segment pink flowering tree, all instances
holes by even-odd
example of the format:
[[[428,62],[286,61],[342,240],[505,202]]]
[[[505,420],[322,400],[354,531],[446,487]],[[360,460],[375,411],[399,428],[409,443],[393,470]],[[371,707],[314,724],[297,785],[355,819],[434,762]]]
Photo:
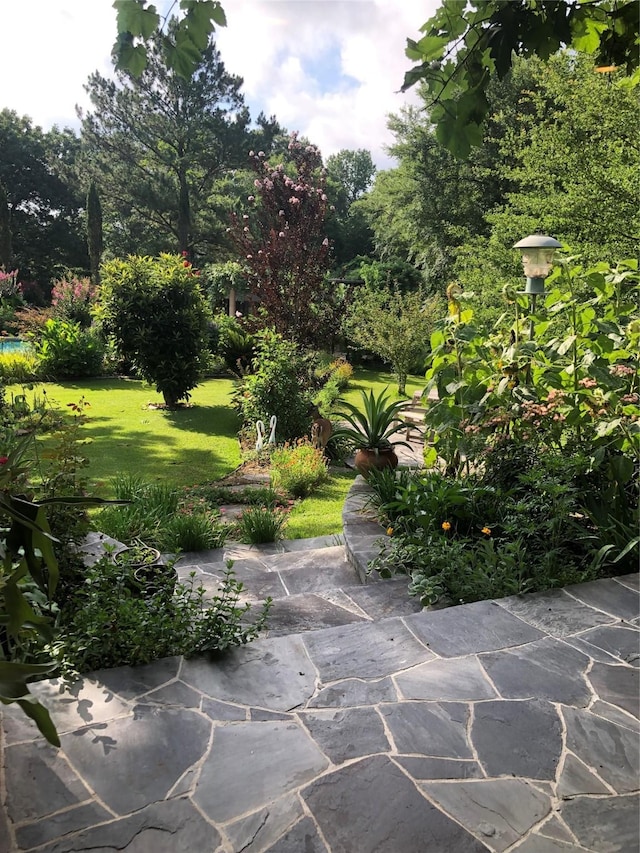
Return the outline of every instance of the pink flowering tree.
[[[330,244],[325,232],[325,222],[328,206],[321,155],[317,147],[299,142],[296,134],[291,135],[288,147],[290,164],[270,165],[263,152],[250,152],[251,167],[255,173],[255,193],[248,197],[249,209],[243,214],[233,214],[229,234],[248,272],[251,292],[259,302],[265,323],[287,338],[304,345],[325,344],[336,325],[337,302],[334,287],[326,278],[330,260]]]

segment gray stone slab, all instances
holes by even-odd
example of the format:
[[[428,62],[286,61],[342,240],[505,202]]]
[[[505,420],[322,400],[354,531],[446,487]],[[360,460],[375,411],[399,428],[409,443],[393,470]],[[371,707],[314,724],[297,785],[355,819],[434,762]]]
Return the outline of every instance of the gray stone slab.
[[[580,797],[563,803],[560,809],[561,815],[579,841],[586,849],[604,853],[636,853],[639,849],[640,803],[637,793],[629,796],[604,798]]]
[[[298,594],[279,599],[274,601],[269,613],[268,628],[268,637],[275,637],[363,622],[366,618],[331,602],[319,595],[313,594]]]
[[[279,598],[286,596],[287,592],[277,573],[266,571],[264,567],[253,562],[240,565],[236,574],[236,580],[241,581],[244,587],[240,597],[241,601],[260,602],[268,597]],[[219,594],[222,587],[223,575],[221,571],[212,571],[207,574],[198,573],[195,582],[196,587],[201,586],[206,590],[206,598],[211,598]]]
[[[553,840],[573,844],[574,840],[570,831],[566,825],[557,814],[554,814],[539,827],[537,834],[534,837],[542,836]]]
[[[524,780],[512,779],[492,780],[465,781],[456,783],[438,782],[421,782],[418,786],[435,802],[487,845],[492,850],[500,853],[525,836],[528,831],[551,811],[550,799]]]
[[[303,796],[333,853],[425,853],[429,851],[440,853],[486,853],[487,848],[420,795],[415,786],[396,765],[384,756],[375,756],[349,765],[316,780],[303,791]]]
[[[380,678],[405,669],[432,658],[432,653],[416,640],[399,619],[394,618],[377,623],[363,623],[304,635],[304,643],[324,683],[347,678]]]
[[[627,666],[612,666],[601,663],[594,663],[588,677],[596,693],[602,700],[619,707],[635,717],[640,717],[640,674],[638,670]]]
[[[591,606],[605,612],[618,619],[633,619],[640,616],[640,597],[639,593],[611,579],[604,579],[570,586],[565,588],[566,593]]]
[[[118,814],[123,815],[144,807],[165,797],[185,771],[201,759],[207,747],[212,725],[203,717],[192,710],[138,705],[130,718],[114,720],[102,726],[82,729],[61,738],[63,750],[75,768],[104,804]]]
[[[621,576],[616,577],[615,580],[623,585],[640,592],[640,573],[636,572]]]
[[[283,539],[280,544],[285,552],[314,550],[319,548],[340,546],[344,546],[343,537],[339,534],[331,534],[327,535],[302,539]]]
[[[610,721],[618,725],[636,732],[640,733],[640,721],[635,715],[631,715],[616,706],[615,706],[597,699],[589,708],[591,713]]]
[[[169,682],[177,677],[181,659],[177,656],[158,660],[146,665],[132,667],[128,666],[99,670],[92,674],[98,685],[116,694],[125,699],[134,699]]]
[[[350,596],[372,619],[376,620],[398,616],[406,616],[423,611],[418,599],[409,595],[408,590],[408,580],[405,576],[400,578],[386,579],[376,584],[369,584],[357,587],[350,587],[347,591]]]
[[[12,822],[36,821],[60,810],[75,806],[90,799],[91,792],[59,751],[42,740],[6,747],[4,751],[6,795],[6,804],[7,812]]]
[[[260,708],[251,708],[249,711],[249,720],[254,721],[290,720],[294,719],[293,715],[283,712],[279,712],[267,710]]]
[[[529,624],[555,637],[566,637],[586,630],[602,624],[611,624],[615,618],[578,601],[561,590],[552,590],[500,599],[500,605]]]
[[[89,828],[67,839],[60,840],[40,849],[38,853],[112,853],[117,850],[132,853],[202,853],[216,850],[221,840],[219,833],[202,816],[187,799],[181,798],[156,803],[125,818],[109,823]]]
[[[391,678],[387,677],[376,681],[362,681],[355,679],[346,679],[323,689],[310,700],[307,707],[311,708],[334,707],[350,707],[364,705],[373,705],[383,702],[396,702],[398,698],[396,689]]]
[[[572,752],[619,793],[627,793],[637,789],[640,770],[640,741],[635,733],[585,711],[569,708],[562,708],[566,726],[566,746]]]
[[[202,711],[211,719],[215,721],[243,721],[247,719],[247,707],[235,705],[205,697],[202,701]]]
[[[341,709],[319,710],[313,712],[300,712],[299,717],[319,747],[330,759],[336,765],[351,759],[389,751],[390,747],[381,718],[374,708]]]
[[[394,756],[394,760],[416,781],[442,780],[446,779],[455,780],[479,778],[484,778],[484,773],[476,760],[465,760],[407,756]]]
[[[348,591],[354,589],[354,587],[347,587],[346,590],[338,589],[326,590],[321,593],[322,597],[333,604],[337,605],[354,613],[363,619],[370,621],[368,614],[357,604],[353,598],[348,595]],[[357,589],[362,588],[358,585]]]
[[[518,853],[584,853],[585,848],[578,847],[573,843],[569,841],[563,841],[546,837],[533,831],[530,836],[517,848]]]
[[[20,849],[28,849],[39,846],[74,832],[80,831],[112,819],[113,815],[96,802],[86,802],[78,806],[31,824],[15,828],[16,840]],[[2,849],[9,850],[8,846]]]
[[[291,722],[248,722],[229,725],[216,730],[210,752],[203,765],[197,787],[193,797],[194,801],[211,820],[218,822],[232,821],[247,813],[267,806],[276,793],[280,795],[293,791],[325,770],[329,762],[304,730]]]
[[[308,562],[304,554],[292,554],[298,559],[299,565],[277,569],[283,584],[289,594],[318,592],[352,585],[358,582],[357,574],[351,565],[345,560],[336,560],[335,562],[314,560]],[[337,549],[342,552],[343,548]],[[324,549],[330,551],[335,549]]]
[[[541,632],[521,620],[493,602],[483,601],[471,604],[447,608],[442,610],[425,612],[406,618],[406,623],[417,636],[439,655],[446,657],[453,657],[516,646],[542,638]]]
[[[305,704],[315,691],[316,673],[300,638],[296,636],[257,640],[250,645],[232,650],[214,662],[202,657],[184,661],[181,671],[181,680],[212,698],[237,704],[262,707],[278,711],[288,711]]]
[[[636,667],[640,667],[640,631],[636,628],[619,625],[612,625],[591,630],[581,634],[579,639],[593,647],[603,650],[623,662]]]
[[[320,837],[316,826],[310,818],[306,817],[299,822],[281,839],[269,848],[265,853],[302,853],[331,853],[326,846]]]
[[[551,703],[538,700],[510,701],[484,701],[475,705],[471,729],[471,739],[477,752],[477,757],[489,776],[496,777],[506,775],[551,781],[555,779],[556,771],[562,748],[562,725],[557,710]]]
[[[416,667],[397,676],[396,682],[403,698],[410,700],[464,700],[468,701],[493,698],[498,694],[487,679],[483,670],[475,656],[465,658],[448,660],[437,659]]]
[[[612,794],[611,790],[582,762],[570,753],[567,752],[557,786],[557,796],[564,799],[578,795],[593,794]]]
[[[445,702],[414,702],[391,705],[382,705],[379,709],[384,718],[398,753],[437,757],[470,759],[474,758],[467,739],[467,727],[469,716],[469,706],[463,703]]]
[[[225,827],[225,833],[228,837],[233,851],[242,851],[242,853],[256,853],[264,850],[287,834],[290,829],[304,816],[301,802],[296,794],[290,794],[269,803],[269,805]]]
[[[9,851],[11,847],[11,843],[8,820],[5,809],[0,806],[0,850]],[[2,763],[2,759],[1,750],[0,751],[0,767]]]
[[[103,685],[90,678],[81,678],[73,684],[68,686],[56,679],[43,681],[30,684],[30,689],[34,696],[48,709],[59,734],[89,723],[101,723],[115,717],[130,714],[130,706]],[[5,710],[4,716],[7,744],[29,739],[38,739],[42,737],[34,722],[27,718],[18,706],[8,706]]]
[[[264,555],[261,562],[272,571],[289,571],[302,569],[309,565],[315,566],[320,570],[325,570],[329,571],[346,562],[344,549],[343,545],[333,545],[315,549],[309,548],[303,549],[289,549],[277,554]]]
[[[223,548],[219,548],[200,551],[181,552],[174,566],[179,570],[188,566],[194,566],[192,567],[211,565],[224,565],[227,558]]]
[[[586,655],[554,638],[546,638],[514,649],[481,654],[480,661],[502,697],[509,699],[529,698],[534,697],[585,708],[592,699],[592,694],[584,675],[590,662]]]
[[[187,708],[199,708],[202,701],[202,697],[200,693],[180,681],[175,681],[150,692],[144,696],[143,701],[146,703],[154,703],[165,706],[179,706]]]

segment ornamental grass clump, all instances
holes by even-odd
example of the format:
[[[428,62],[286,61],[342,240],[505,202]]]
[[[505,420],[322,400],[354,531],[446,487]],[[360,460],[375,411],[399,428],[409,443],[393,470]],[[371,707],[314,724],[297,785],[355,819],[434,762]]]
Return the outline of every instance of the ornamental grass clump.
[[[273,508],[266,506],[254,506],[246,509],[238,518],[236,523],[241,542],[248,544],[261,544],[275,542],[284,537],[284,529],[288,520],[287,510]]]
[[[329,479],[327,464],[321,449],[313,447],[306,439],[298,441],[295,445],[286,444],[273,452],[271,459],[271,483],[273,488],[281,491],[294,498],[303,498],[309,495]]]

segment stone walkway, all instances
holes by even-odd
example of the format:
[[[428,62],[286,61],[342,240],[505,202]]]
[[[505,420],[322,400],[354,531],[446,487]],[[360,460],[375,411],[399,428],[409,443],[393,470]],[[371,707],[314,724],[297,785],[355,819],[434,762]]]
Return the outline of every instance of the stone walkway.
[[[142,667],[100,671],[81,680],[71,693],[60,693],[56,682],[40,682],[33,690],[50,708],[63,742],[61,751],[46,745],[30,722],[11,707],[4,709],[0,769],[0,852],[70,853],[76,851],[147,853],[467,853],[515,851],[522,853],[638,853],[640,746],[638,672],[640,664],[638,574],[558,590],[420,613],[397,581],[359,584],[357,569],[374,533],[356,507],[364,492],[357,484],[345,507],[348,562],[342,545],[333,538],[287,544],[288,550],[244,547],[183,557],[180,570],[214,587],[225,556],[233,556],[250,598],[276,597],[269,635],[216,660],[170,658]]]

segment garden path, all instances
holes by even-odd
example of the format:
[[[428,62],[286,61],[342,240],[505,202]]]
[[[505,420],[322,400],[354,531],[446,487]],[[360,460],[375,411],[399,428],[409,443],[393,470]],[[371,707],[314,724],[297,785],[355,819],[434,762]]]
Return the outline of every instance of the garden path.
[[[232,546],[226,551],[184,555],[179,568],[213,586],[228,555],[252,598],[276,597],[269,635],[215,660],[170,658],[146,666],[98,671],[80,680],[71,694],[60,694],[56,682],[40,682],[33,689],[50,708],[63,742],[60,751],[45,744],[27,719],[10,707],[4,709],[0,790],[0,850],[12,853],[63,853],[118,850],[130,853],[519,853],[631,853],[638,851],[640,747],[638,683],[640,621],[638,574],[563,589],[419,613],[398,582],[374,580],[361,586],[358,573],[372,537],[381,533],[360,511],[367,487],[357,480],[345,505],[345,546],[330,538],[262,547]]]

